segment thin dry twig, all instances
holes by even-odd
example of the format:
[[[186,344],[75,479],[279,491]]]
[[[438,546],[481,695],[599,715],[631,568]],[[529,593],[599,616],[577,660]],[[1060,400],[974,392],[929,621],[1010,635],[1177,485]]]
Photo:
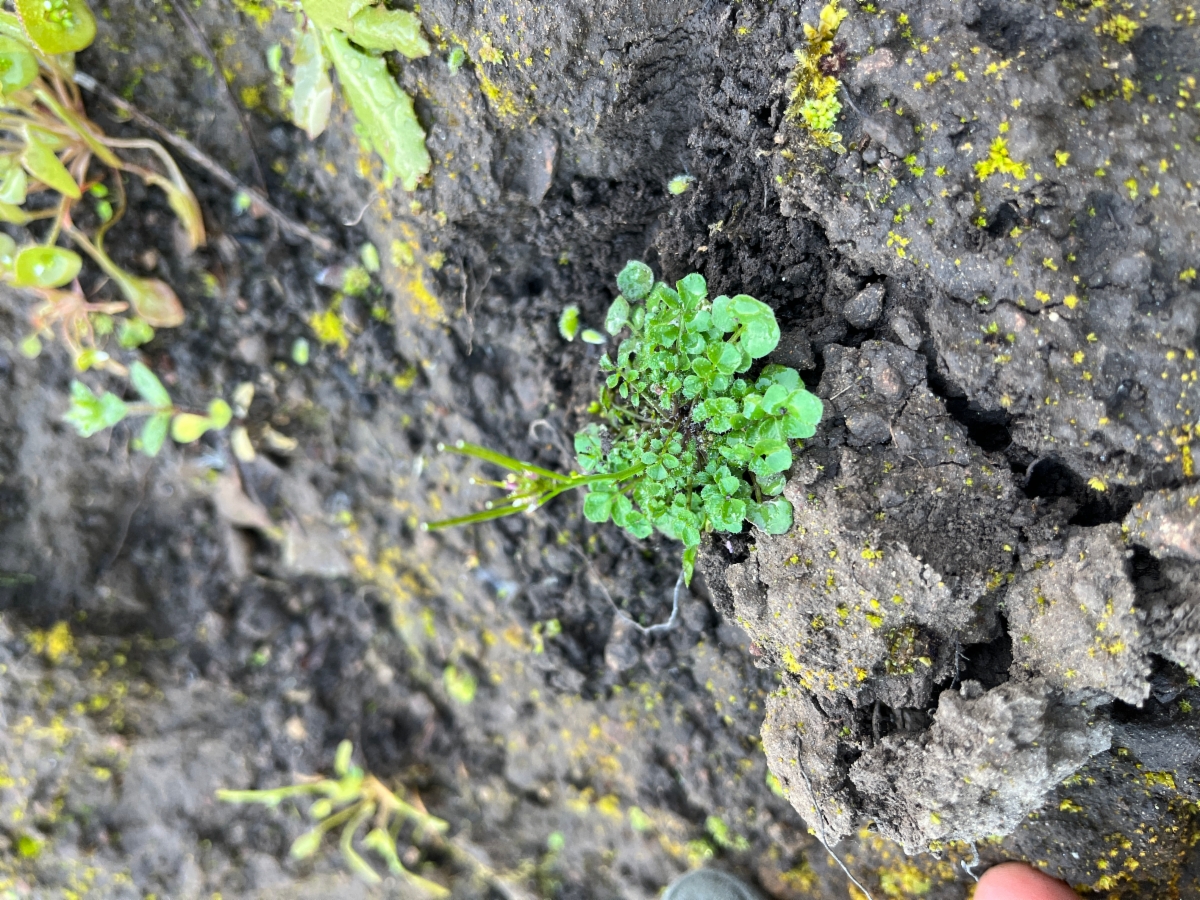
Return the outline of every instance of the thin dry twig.
[[[234,98],[224,72],[204,35],[186,8],[186,4],[178,3],[173,7],[187,27],[194,41],[201,49],[206,59],[212,67],[221,91],[230,107],[234,110],[246,138],[250,152],[250,158],[258,187],[265,192],[266,184],[249,122],[244,110]]]
[[[99,83],[95,78],[81,71],[76,71],[73,77],[76,84],[123,112],[139,125],[153,132],[231,191],[244,193],[250,196],[255,204],[285,232],[309,242],[321,252],[330,254],[334,249],[334,245],[328,238],[315,233],[274,206],[259,189],[248,186],[192,143],[171,131]]]

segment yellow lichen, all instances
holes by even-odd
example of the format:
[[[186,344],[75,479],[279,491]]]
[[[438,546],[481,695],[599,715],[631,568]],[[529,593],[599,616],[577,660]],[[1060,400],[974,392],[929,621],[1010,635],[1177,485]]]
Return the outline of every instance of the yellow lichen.
[[[1006,138],[996,137],[991,143],[987,157],[975,163],[974,168],[978,178],[983,181],[993,174],[999,173],[1010,175],[1019,180],[1023,180],[1028,172],[1026,164],[1013,160],[1009,154]]]
[[[1128,43],[1133,37],[1138,27],[1137,22],[1122,14],[1118,14],[1104,22],[1101,28],[1104,34],[1114,38],[1119,43]]]
[[[75,651],[74,640],[67,622],[60,621],[47,631],[34,631],[29,634],[29,642],[35,653],[43,654],[51,664],[58,665],[65,659],[73,655]]]
[[[323,344],[328,345],[333,344],[343,351],[348,347],[350,341],[342,318],[339,313],[340,302],[336,301],[331,307],[321,312],[313,313],[309,318],[308,323],[312,329],[316,338]]]

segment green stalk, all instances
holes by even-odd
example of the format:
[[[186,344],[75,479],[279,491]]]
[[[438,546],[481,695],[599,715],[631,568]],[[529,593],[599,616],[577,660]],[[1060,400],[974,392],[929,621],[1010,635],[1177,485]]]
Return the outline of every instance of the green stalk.
[[[639,463],[620,472],[605,474],[563,476],[556,473],[546,473],[555,479],[556,485],[535,493],[529,492],[515,495],[502,504],[491,507],[480,512],[438,521],[422,523],[421,529],[425,531],[438,530],[463,525],[476,524],[539,508],[561,494],[587,485],[608,482],[618,483],[635,477],[643,472],[647,466]],[[460,446],[454,447],[458,452],[495,462],[492,457],[498,457],[522,467],[516,471],[527,471],[534,468],[527,466],[519,461],[460,441]],[[535,496],[535,502],[514,505],[512,500],[521,500]],[[481,451],[481,454],[465,451],[463,447]]]
[[[480,459],[517,473],[532,473],[558,481],[566,480],[567,477],[555,472],[532,465],[489,449],[459,440],[453,445],[438,444],[438,450],[449,451]]]
[[[267,790],[231,790],[221,789],[216,792],[217,798],[225,802],[240,803],[254,802],[274,806],[287,798],[317,792],[317,784],[302,784]]]
[[[472,514],[431,522],[421,523],[421,530],[430,531],[470,524],[477,524],[520,512],[528,507],[513,508],[505,506],[491,509]]]
[[[58,102],[43,85],[35,89],[34,94],[37,99],[52,110],[64,123],[68,125],[96,156],[106,164],[114,168],[120,168],[123,164],[89,129],[86,122],[75,113]]]
[[[355,850],[353,846],[353,836],[375,811],[375,803],[367,802],[362,804],[356,815],[347,822],[340,835],[339,847],[344,859],[353,871],[370,884],[378,884],[382,880],[374,870]]]

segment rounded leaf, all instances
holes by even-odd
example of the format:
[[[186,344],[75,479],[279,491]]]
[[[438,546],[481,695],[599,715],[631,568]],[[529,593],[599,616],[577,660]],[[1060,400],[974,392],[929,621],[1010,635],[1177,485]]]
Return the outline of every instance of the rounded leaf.
[[[222,399],[218,398],[211,401],[208,408],[208,417],[212,428],[218,430],[225,428],[232,419],[232,410],[228,403]]]
[[[36,58],[23,43],[8,36],[0,36],[0,94],[9,95],[29,85],[38,74],[38,63]]]
[[[584,502],[584,515],[590,522],[601,523],[606,522],[610,516],[613,498],[613,493],[599,491],[591,491],[586,496]]]
[[[717,372],[726,375],[730,375],[737,371],[742,362],[742,356],[738,348],[728,342],[720,342],[710,346],[707,354]]]
[[[645,298],[650,292],[654,284],[653,272],[649,266],[640,261],[630,260],[617,277],[617,284],[621,294],[635,301]]]
[[[118,325],[118,342],[122,348],[133,349],[146,343],[154,338],[154,329],[147,323],[140,319],[121,318]]]
[[[0,202],[16,206],[20,206],[26,202],[28,179],[24,169],[18,166],[14,166],[7,171],[0,183]]]
[[[793,520],[793,507],[787,499],[776,499],[757,504],[752,504],[747,514],[747,518],[755,525],[768,534],[784,534],[791,528]]]
[[[729,296],[721,295],[713,301],[711,312],[713,324],[724,333],[732,331],[738,324],[730,309],[730,300]]]
[[[125,273],[124,277],[116,279],[123,293],[141,319],[149,325],[158,328],[165,328],[178,326],[184,321],[185,315],[182,305],[174,291],[164,282],[158,279],[148,279],[131,276]]]
[[[292,843],[289,853],[293,859],[305,859],[315,854],[319,848],[323,833],[324,832],[314,829],[303,834]]]
[[[788,389],[778,384],[772,384],[764,393],[759,404],[765,413],[769,415],[776,415],[785,406],[790,394]]]
[[[802,388],[790,394],[787,404],[790,417],[794,417],[799,423],[814,428],[820,421],[823,415],[824,409],[822,401],[813,394]]]
[[[774,314],[770,307],[750,295],[738,294],[731,298],[729,306],[731,313],[744,323],[765,318],[774,318]]]
[[[349,740],[344,740],[339,743],[335,754],[334,771],[339,777],[344,776],[350,771],[352,761],[353,745]]]
[[[791,390],[795,390],[803,387],[798,373],[795,369],[775,364],[769,364],[762,369],[761,377],[770,379],[773,383]]]
[[[630,306],[624,296],[618,296],[609,307],[605,322],[605,330],[611,335],[615,335],[629,322]]]
[[[16,205],[8,203],[0,202],[0,222],[4,222],[17,225],[24,225],[31,221],[31,218],[23,209]]]
[[[746,502],[739,499],[725,499],[716,503],[709,510],[709,514],[715,529],[721,531],[736,533],[740,531],[746,510]]]
[[[319,821],[324,819],[332,813],[333,809],[333,804],[328,798],[322,798],[315,801],[309,809],[309,816],[313,819]]]
[[[129,411],[126,405],[116,394],[108,393],[98,396],[91,389],[81,382],[74,380],[71,384],[71,399],[69,411],[63,418],[75,427],[78,433],[85,438],[114,425],[123,420]]]
[[[15,0],[16,10],[27,35],[40,50],[50,55],[78,52],[89,46],[94,39],[96,31],[95,20],[85,0]]]
[[[678,282],[676,286],[679,294],[687,308],[694,309],[707,298],[707,285],[703,276],[698,273],[691,273]]]
[[[786,474],[780,472],[764,477],[756,477],[756,484],[761,493],[766,496],[773,497],[781,493],[786,485]]]
[[[622,494],[614,494],[612,497],[611,512],[614,523],[621,527],[627,527],[634,512],[632,502],[628,497]]]
[[[62,286],[75,279],[82,267],[82,258],[71,250],[55,246],[34,245],[23,248],[17,254],[14,261],[14,284],[19,287],[53,288]]]
[[[369,50],[396,51],[410,59],[416,59],[429,55],[431,46],[421,33],[420,19],[413,13],[406,10],[392,10],[381,5],[365,7],[349,18],[349,27],[341,26],[359,46]]]
[[[741,339],[741,345],[753,359],[758,359],[764,357],[773,351],[779,343],[780,337],[780,331],[773,315],[769,321],[755,321],[747,324]]]
[[[559,316],[558,325],[558,329],[561,336],[566,340],[570,342],[574,340],[578,333],[580,325],[579,316],[579,308],[575,303],[564,308]]]
[[[181,413],[174,416],[171,425],[171,437],[178,443],[186,444],[196,441],[213,426],[208,417],[190,413]]]

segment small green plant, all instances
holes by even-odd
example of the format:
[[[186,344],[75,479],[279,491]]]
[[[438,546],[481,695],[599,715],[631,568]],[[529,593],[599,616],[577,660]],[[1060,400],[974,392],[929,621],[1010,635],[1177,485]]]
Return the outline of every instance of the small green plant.
[[[348,740],[338,745],[334,764],[335,778],[310,777],[299,784],[265,790],[217,790],[218,800],[234,803],[258,803],[274,808],[283,801],[309,797],[314,798],[307,813],[317,824],[294,841],[289,854],[296,859],[310,858],[317,853],[326,834],[340,828],[339,849],[349,868],[367,883],[378,883],[383,879],[355,848],[359,832],[369,825],[370,829],[361,839],[361,846],[379,856],[390,872],[436,898],[447,897],[450,893],[445,887],[411,872],[401,862],[397,843],[404,825],[411,824],[415,829],[413,837],[417,843],[440,836],[448,830],[449,824],[402,800],[376,778],[351,763],[353,748]]]
[[[792,525],[792,505],[780,497],[792,460],[792,442],[812,436],[823,413],[822,401],[806,390],[795,369],[767,364],[752,378],[749,371],[776,347],[781,334],[772,309],[750,295],[708,297],[706,279],[694,272],[671,287],[655,280],[649,265],[631,260],[616,279],[620,293],[608,311],[604,329],[615,337],[627,331],[613,358],[606,352],[599,363],[607,378],[590,411],[599,418],[575,435],[574,444],[580,471],[562,475],[463,441],[447,449],[486,461],[508,471],[504,481],[480,481],[508,492],[507,498],[473,514],[426,524],[427,529],[471,524],[538,508],[563,492],[585,487],[584,514],[592,522],[612,521],[636,537],[646,538],[655,530],[684,544],[684,578],[690,580],[696,552],[704,532],[738,533],[747,521],[772,534],[785,533]]]
[[[135,277],[118,266],[103,249],[104,235],[125,213],[122,173],[132,174],[163,190],[174,212],[181,219],[191,248],[204,242],[204,227],[198,204],[170,155],[154,141],[111,139],[89,120],[71,74],[73,63],[69,54],[87,46],[95,35],[95,22],[84,0],[19,0],[16,15],[0,11],[0,177],[0,221],[22,227],[43,221],[50,223],[42,242],[17,245],[9,236],[0,236],[0,279],[15,287],[33,290],[44,300],[33,316],[34,333],[25,350],[36,353],[39,338],[57,324],[67,345],[81,358],[81,368],[96,366],[122,371],[97,345],[96,339],[114,332],[113,316],[132,308],[137,317],[117,335],[129,345],[158,327],[173,327],[183,322],[183,309],[172,289],[160,280]],[[56,244],[64,236],[99,267],[123,296],[123,302],[96,304],[88,302],[77,286],[64,290],[82,270],[83,260],[77,252]],[[87,196],[98,225],[90,236],[76,224],[76,207]],[[161,165],[161,172],[131,161],[117,151],[150,154]],[[93,162],[108,170],[108,179],[92,174]]]
[[[283,4],[298,13],[292,57],[293,70],[290,88],[285,83],[278,50],[267,59],[288,96],[293,121],[313,140],[327,128],[333,94],[330,65],[336,70],[344,97],[356,117],[362,142],[377,153],[385,164],[385,181],[389,186],[398,177],[405,190],[412,191],[432,165],[425,144],[425,134],[415,114],[412,98],[398,86],[381,54],[392,50],[411,60],[428,56],[432,49],[421,33],[420,19],[412,12],[362,0],[301,0]]]
[[[833,129],[842,107],[836,95],[840,84],[837,77],[845,63],[845,51],[841,44],[835,44],[836,34],[848,11],[839,8],[837,0],[831,0],[821,10],[817,26],[804,24],[806,45],[795,51],[796,65],[789,77],[789,102],[786,112],[787,119],[804,124],[817,146],[839,148],[842,136]]]
[[[0,12],[0,222],[26,228],[49,223],[41,242],[18,242],[0,232],[0,281],[33,292],[39,299],[31,314],[32,331],[20,344],[25,356],[36,357],[56,330],[79,370],[98,369],[129,378],[144,402],[129,404],[113,393],[96,394],[81,381],[72,382],[71,406],[66,418],[85,438],[132,415],[149,416],[138,443],[143,452],[155,456],[169,432],[179,443],[192,441],[211,428],[223,428],[230,418],[229,406],[215,399],[205,416],[179,410],[157,377],[140,361],[126,367],[114,354],[135,349],[153,339],[156,328],[177,327],[184,319],[184,309],[171,287],[158,279],[137,277],[121,268],[104,250],[104,237],[126,212],[123,175],[130,174],[162,190],[182,226],[190,250],[204,243],[205,233],[199,205],[171,156],[156,141],[109,138],[88,118],[73,77],[72,53],[87,47],[95,36],[95,22],[85,0],[16,0],[16,14]],[[85,258],[57,242],[64,237],[94,263],[122,297],[119,301],[91,302],[78,282]],[[88,232],[78,222],[89,219],[98,224]],[[139,156],[156,161],[157,169],[145,166]]]
[[[138,360],[129,367],[130,382],[142,399],[142,403],[127,403],[112,392],[95,393],[88,386],[77,380],[71,383],[71,406],[65,418],[82,437],[89,437],[132,416],[147,416],[135,447],[147,456],[156,456],[162,447],[168,432],[177,443],[192,443],[208,431],[224,429],[232,419],[232,410],[225,400],[218,398],[211,401],[206,414],[185,411],[175,406],[168,392],[151,370]]]

